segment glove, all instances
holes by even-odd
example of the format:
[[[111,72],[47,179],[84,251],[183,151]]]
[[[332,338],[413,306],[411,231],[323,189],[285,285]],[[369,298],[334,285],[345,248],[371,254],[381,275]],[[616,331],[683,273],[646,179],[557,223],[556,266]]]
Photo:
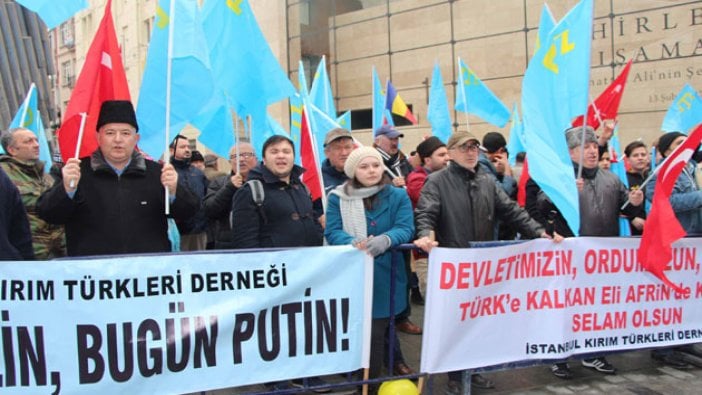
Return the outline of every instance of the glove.
[[[379,236],[370,238],[367,242],[366,247],[367,252],[373,257],[377,257],[377,256],[382,254],[389,249],[391,245],[391,241],[388,235],[381,235]]]

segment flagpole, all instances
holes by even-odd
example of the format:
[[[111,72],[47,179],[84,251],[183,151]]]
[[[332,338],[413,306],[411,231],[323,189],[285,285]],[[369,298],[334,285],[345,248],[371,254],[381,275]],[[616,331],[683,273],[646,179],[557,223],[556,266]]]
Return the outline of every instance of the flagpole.
[[[20,127],[24,127],[23,126],[26,120],[26,116],[28,111],[29,103],[32,91],[35,89],[35,85],[33,82],[30,86],[28,93],[23,104],[23,110],[20,121]]]
[[[83,136],[87,117],[87,113],[81,112],[80,114],[81,118],[81,122],[80,124],[78,136],[74,153],[74,158],[79,159]],[[69,185],[73,189],[75,186],[75,179],[71,179]]]
[[[235,144],[235,153],[236,157],[235,170],[235,174],[240,174],[240,165],[239,158],[240,150],[239,143],[238,128],[239,120],[237,115],[235,115],[234,118],[234,126],[235,140],[234,138]]]
[[[466,110],[467,110],[467,104],[468,106],[465,90],[466,89],[462,86],[466,83],[463,80],[462,72],[461,67],[461,59],[459,56],[458,60],[459,70],[459,83],[458,83],[461,95],[463,99],[464,105],[466,106]],[[471,133],[470,123],[468,113],[469,112],[465,111],[463,111],[467,127],[467,133]]]
[[[164,165],[170,163],[170,154],[169,150],[170,140],[170,123],[171,101],[172,64],[174,27],[175,17],[175,0],[171,0],[169,14],[169,30],[167,56],[166,89],[166,97],[165,140]],[[164,187],[165,191],[165,214],[170,215],[170,199],[168,187]]]

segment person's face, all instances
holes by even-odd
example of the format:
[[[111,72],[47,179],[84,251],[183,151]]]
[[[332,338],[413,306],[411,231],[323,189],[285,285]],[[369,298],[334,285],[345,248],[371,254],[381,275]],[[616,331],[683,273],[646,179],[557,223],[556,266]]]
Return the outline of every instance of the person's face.
[[[366,157],[359,162],[356,168],[355,176],[359,183],[361,183],[364,187],[368,187],[376,185],[381,181],[383,173],[383,168],[381,163],[376,157]]]
[[[593,169],[597,167],[599,162],[598,145],[596,142],[585,143],[584,152],[582,166],[588,169]],[[580,145],[572,149],[569,149],[569,153],[572,161],[576,163],[580,163]]]
[[[611,164],[610,157],[608,152],[604,152],[601,157],[598,164],[601,169],[608,170],[611,168]]]
[[[285,141],[281,141],[267,147],[264,156],[263,162],[265,167],[278,178],[284,178],[289,177],[293,167],[294,161],[294,155],[293,148],[289,142]]]
[[[457,164],[469,170],[473,171],[478,163],[479,153],[479,143],[475,140],[470,140],[461,145],[452,148],[449,152],[450,158]]]
[[[684,142],[686,138],[686,136],[679,136],[672,142],[670,146],[664,153],[665,157],[668,157],[675,149],[676,148]]]
[[[242,176],[242,177],[246,177],[249,171],[256,166],[257,162],[257,158],[255,154],[251,145],[247,143],[239,144],[239,152],[238,157],[236,151],[236,147],[233,147],[230,152],[230,164],[234,173],[236,171],[237,161],[239,164],[239,170]]]
[[[23,162],[36,161],[39,157],[39,145],[37,136],[32,132],[28,130],[18,130],[12,134],[12,142],[8,147],[8,153],[13,157]]]
[[[175,149],[174,150],[173,155],[175,159],[183,161],[191,158],[191,151],[189,143],[187,139],[179,138],[176,141]]]
[[[628,157],[630,168],[633,172],[641,172],[645,170],[648,166],[649,162],[649,155],[646,147],[638,147],[631,152],[629,157]]]
[[[110,123],[102,126],[97,134],[98,145],[103,155],[108,162],[114,166],[117,167],[126,165],[129,161],[136,145],[140,137],[132,125],[125,123]]]
[[[487,152],[486,155],[490,161],[491,162],[493,163],[497,161],[497,159],[507,155],[507,151],[504,147],[500,147],[494,152]]]
[[[443,168],[448,164],[449,158],[448,151],[446,147],[440,147],[434,151],[430,157],[424,159],[425,167],[429,168],[431,171],[435,171],[439,170]]]
[[[194,161],[196,162],[191,162],[191,165],[196,168],[197,168],[202,171],[204,171],[205,167],[205,165],[203,161]]]
[[[377,146],[390,155],[395,155],[399,150],[399,137],[393,138],[389,138],[384,135],[376,137],[375,142]]]
[[[352,139],[344,137],[334,140],[325,147],[325,154],[331,165],[338,171],[343,171],[345,163],[349,155],[354,148]]]

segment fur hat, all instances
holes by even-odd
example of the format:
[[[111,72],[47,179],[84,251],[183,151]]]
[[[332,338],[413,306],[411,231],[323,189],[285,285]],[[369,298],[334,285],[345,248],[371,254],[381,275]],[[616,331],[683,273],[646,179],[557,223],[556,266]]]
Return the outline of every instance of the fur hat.
[[[369,157],[373,157],[377,159],[382,165],[383,161],[380,154],[375,148],[367,146],[363,146],[355,149],[351,152],[346,161],[344,165],[344,171],[346,175],[349,179],[353,179],[355,176],[356,169],[359,163],[365,158]]]
[[[576,126],[566,130],[566,138],[568,149],[573,149],[581,146],[582,142],[581,138],[583,134],[583,126]],[[585,144],[594,143],[598,143],[593,127],[587,126],[585,128]]]
[[[681,136],[686,137],[686,135],[680,132],[674,131],[662,135],[659,139],[657,146],[657,150],[661,155],[665,156],[665,153],[676,139]]]
[[[447,146],[439,138],[435,136],[431,136],[423,141],[416,147],[416,151],[420,158],[426,158],[431,156],[438,148]]]
[[[124,123],[132,125],[138,133],[138,126],[134,109],[132,103],[126,100],[109,100],[102,103],[96,126],[96,130],[98,130],[103,126],[110,123]]]

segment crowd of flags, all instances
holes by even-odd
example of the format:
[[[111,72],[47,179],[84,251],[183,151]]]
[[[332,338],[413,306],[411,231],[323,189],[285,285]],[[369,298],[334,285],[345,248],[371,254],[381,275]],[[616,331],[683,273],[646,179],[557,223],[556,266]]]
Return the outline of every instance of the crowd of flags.
[[[188,123],[200,130],[199,140],[219,155],[225,157],[242,129],[258,153],[264,141],[273,134],[287,134],[299,148],[295,162],[308,169],[303,178],[314,197],[323,197],[320,160],[324,157],[322,142],[327,131],[336,127],[352,128],[350,111],[338,116],[325,56],[319,62],[309,91],[302,62],[298,66],[298,89],[293,86],[268,45],[246,0],[234,2],[209,0],[200,8],[196,2],[185,0],[159,0],[136,110],[141,129],[140,149],[153,158],[168,154],[167,143]],[[462,59],[458,59],[454,110],[476,116],[500,128],[511,122],[508,147],[512,165],[517,152],[528,152],[525,173],[535,181],[556,205],[576,235],[579,228],[579,204],[572,164],[563,133],[568,127],[586,124],[598,129],[604,119],[616,119],[632,62],[627,62],[616,79],[593,101],[589,90],[593,0],[581,0],[559,21],[555,20],[547,5],[543,5],[534,51],[523,78],[520,106],[514,103],[511,111]],[[130,100],[130,95],[108,0],[105,11],[72,94],[58,134],[59,149],[63,158],[88,156],[97,146],[94,133],[80,134],[81,130],[94,131],[100,104],[107,99]],[[662,269],[669,260],[670,244],[685,234],[672,226],[670,206],[664,207],[682,161],[666,160],[659,182],[664,190],[656,193],[642,242],[639,258],[656,275],[668,282]],[[385,124],[393,124],[393,113],[417,125],[417,119],[388,78],[383,85],[374,66],[371,73],[373,131]],[[693,87],[685,84],[666,114],[661,130],[688,132],[702,122],[702,100]],[[432,75],[427,116],[433,134],[445,142],[454,129],[440,66],[436,62]],[[22,5],[38,13],[50,29],[87,7],[87,0],[16,0]],[[37,91],[33,84],[11,126],[25,126],[39,135],[43,160],[50,161],[48,146],[37,107]],[[290,133],[267,114],[267,106],[285,99],[290,101]],[[610,146],[614,172],[627,183],[616,129]],[[702,136],[699,127],[688,138],[686,145],[697,146]],[[666,238],[653,238],[651,229],[668,234]],[[679,158],[690,158],[686,147]]]

